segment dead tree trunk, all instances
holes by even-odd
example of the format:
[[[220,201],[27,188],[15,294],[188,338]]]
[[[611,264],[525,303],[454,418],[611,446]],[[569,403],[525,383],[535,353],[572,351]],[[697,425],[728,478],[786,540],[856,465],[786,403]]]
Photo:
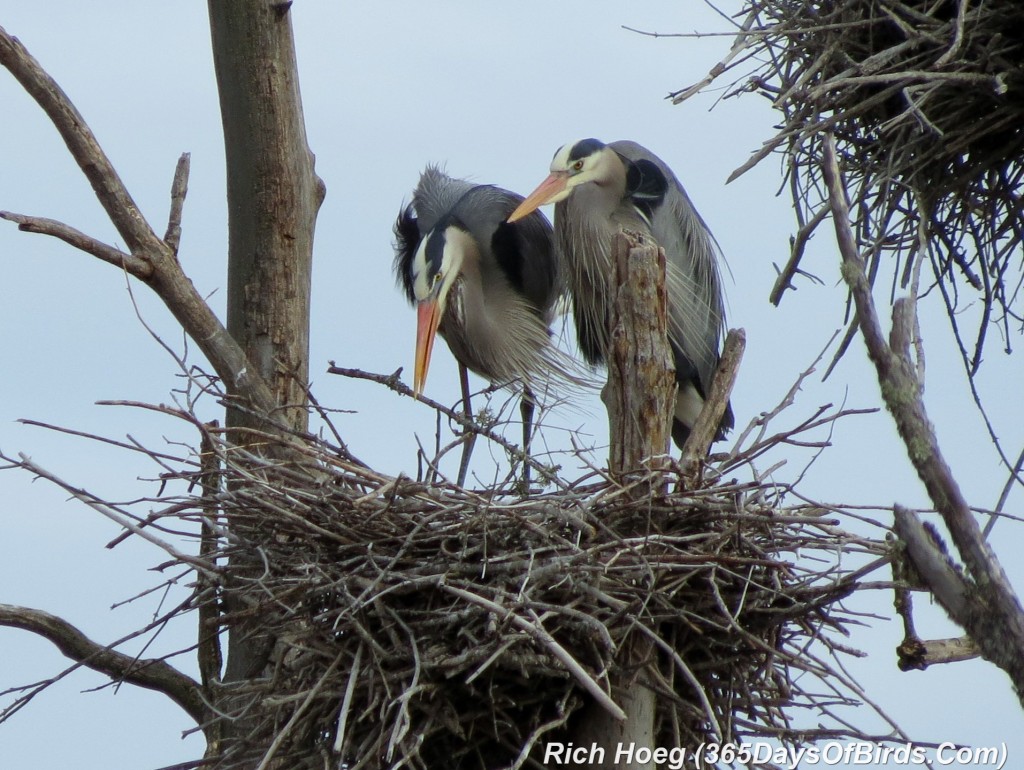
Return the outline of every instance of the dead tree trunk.
[[[226,150],[229,240],[227,328],[266,381],[271,384],[286,425],[301,431],[307,426],[306,391],[308,376],[309,307],[312,249],[316,216],[325,190],[314,172],[314,158],[307,144],[288,3],[265,0],[209,0],[209,11],[215,68],[219,93]],[[241,410],[231,409],[228,415],[229,426],[252,426],[252,421]]]
[[[265,0],[209,0],[209,15],[226,150],[229,242],[227,329],[273,391],[277,422],[293,431],[305,431],[308,425],[307,400],[310,285],[315,218],[324,193],[306,137],[288,3]],[[265,675],[276,642],[258,622],[239,619],[230,626],[224,681],[229,691],[251,678]],[[269,423],[243,405],[228,407],[227,424],[236,442],[248,443],[246,429],[274,430]],[[244,718],[224,726],[224,745],[210,748],[214,755],[226,750],[250,730]],[[234,557],[231,570],[238,579],[254,578],[262,567],[252,555]],[[238,696],[225,694],[228,713],[246,710]],[[229,605],[229,613],[243,608]]]
[[[663,494],[666,483],[658,471],[667,460],[675,385],[673,360],[667,338],[668,323],[664,252],[658,245],[631,234],[618,234],[613,245],[615,280],[612,292],[611,343],[608,359],[608,383],[602,395],[608,409],[610,428],[609,472],[624,485],[632,485],[628,494],[640,497]],[[618,671],[612,676],[611,695],[627,716],[621,721],[595,703],[586,709],[574,738],[575,745],[603,747],[603,761],[588,768],[653,769],[653,762],[623,761],[616,752],[619,746],[651,747],[655,745],[656,703],[654,692],[644,684],[644,671],[653,654],[652,642],[647,637],[632,637],[618,653]]]

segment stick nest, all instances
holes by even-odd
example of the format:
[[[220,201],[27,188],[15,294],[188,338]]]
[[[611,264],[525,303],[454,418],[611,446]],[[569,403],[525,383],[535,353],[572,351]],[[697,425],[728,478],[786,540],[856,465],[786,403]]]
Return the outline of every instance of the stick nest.
[[[1022,323],[1021,292],[1024,232],[1021,197],[1024,151],[1024,5],[1016,0],[863,0],[808,3],[804,0],[751,0],[744,5],[747,16],[732,52],[702,85],[745,62],[757,62],[754,73],[736,82],[733,94],[752,91],[765,95],[784,116],[779,132],[736,173],[741,173],[777,150],[784,150],[800,229],[791,259],[772,295],[776,303],[796,272],[807,239],[825,216],[827,196],[822,181],[822,132],[835,134],[860,245],[876,278],[884,253],[893,256],[893,287],[911,285],[918,261],[931,263],[933,282],[951,311],[980,298],[983,302],[976,332],[957,335],[970,372],[978,370],[988,325],[996,320],[1005,334]],[[700,88],[673,93],[678,102]]]
[[[473,491],[378,475],[318,441],[303,444],[306,470],[255,456],[208,436],[205,469],[182,475],[207,486],[207,496],[174,516],[199,519],[207,531],[204,559],[211,563],[231,558],[236,567],[197,593],[205,607],[226,608],[217,625],[255,627],[278,640],[270,655],[272,676],[222,688],[217,701],[237,704],[223,719],[242,715],[256,726],[245,749],[223,758],[218,767],[257,765],[269,743],[288,767],[539,768],[543,743],[561,738],[588,709],[614,709],[624,696],[611,680],[654,689],[659,705],[658,745],[693,747],[706,740],[766,736],[797,742],[849,734],[842,719],[823,729],[834,707],[858,703],[857,694],[827,662],[833,636],[851,620],[836,603],[858,585],[838,564],[839,554],[882,554],[879,544],[844,533],[819,507],[782,508],[779,490],[754,483],[686,483],[676,472],[624,486],[602,479],[524,498],[495,489]],[[801,723],[799,711],[813,709],[814,723]]]

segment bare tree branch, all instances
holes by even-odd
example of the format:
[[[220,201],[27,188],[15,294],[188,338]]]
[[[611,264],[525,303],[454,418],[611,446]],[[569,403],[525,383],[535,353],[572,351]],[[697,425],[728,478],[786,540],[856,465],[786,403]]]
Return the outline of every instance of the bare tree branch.
[[[1011,491],[1015,484],[1024,484],[1021,475],[1022,468],[1024,468],[1024,449],[1022,449],[1016,461],[1010,471],[1009,476],[1005,484],[1001,493],[995,509],[995,513],[1002,513],[1003,509]],[[999,517],[993,514],[986,524],[983,534],[987,538]]]
[[[203,512],[199,550],[200,557],[215,565],[217,557],[216,552],[218,546],[217,517],[219,512],[216,499],[220,489],[220,464],[210,432],[201,433],[200,453]],[[219,601],[206,601],[201,602],[198,612],[197,660],[203,687],[209,687],[220,681],[223,662],[218,626],[222,609]],[[215,594],[218,590],[217,583],[199,575],[197,591]],[[213,430],[220,428],[216,420],[208,425]]]
[[[914,512],[897,504],[894,508],[894,530],[906,548],[910,562],[917,574],[950,616],[963,626],[967,622],[970,608],[970,586],[958,572],[949,557],[935,529],[926,528]]]
[[[959,662],[979,657],[977,646],[969,637],[947,639],[929,640],[906,639],[897,647],[898,665],[901,670],[923,670],[933,665]]]
[[[985,657],[1007,671],[1014,683],[1019,697],[1024,699],[1024,612],[1002,568],[988,544],[941,452],[921,397],[922,387],[912,362],[892,350],[883,335],[862,260],[857,252],[833,137],[825,134],[823,172],[842,260],[842,275],[849,287],[857,308],[857,319],[871,359],[875,366],[883,398],[894,420],[909,457],[945,524],[973,582],[967,594],[969,605],[959,616],[950,615],[963,625]],[[930,586],[937,595],[944,586]]]
[[[80,168],[90,182],[99,201],[128,247],[133,261],[129,263],[120,255],[114,262],[141,278],[157,293],[184,329],[200,348],[232,394],[246,398],[260,415],[272,415],[276,404],[273,393],[181,269],[173,249],[156,235],[144,218],[84,119],[60,87],[18,41],[0,27],[0,61],[36,101],[54,124]],[[47,234],[57,235],[59,231],[71,237],[73,230],[49,227]],[[81,244],[94,247],[100,242],[89,238]],[[102,249],[86,248],[87,252],[98,256]],[[148,263],[149,273],[145,274],[140,262]],[[106,251],[107,258],[116,256]]]
[[[699,461],[707,456],[708,450],[717,432],[732,392],[738,373],[746,343],[746,335],[743,329],[734,329],[729,331],[723,347],[722,354],[703,408],[694,425],[684,447],[682,462],[684,467],[696,465]]]
[[[781,269],[770,293],[769,300],[775,306],[779,305],[786,290],[795,289],[792,283],[793,277],[799,273],[809,277],[816,282],[821,283],[819,279],[806,272],[801,270],[799,266],[810,238],[818,226],[828,213],[828,208],[822,205],[806,224],[802,222],[803,214],[798,210],[798,217],[801,221],[801,226],[797,234],[790,239],[791,253],[786,265]]]
[[[543,477],[544,481],[565,488],[565,483],[553,470],[550,466],[541,462],[514,443],[495,431],[460,412],[452,409],[426,396],[416,393],[400,379],[402,368],[389,375],[367,372],[361,370],[337,366],[334,361],[330,361],[326,372],[350,378],[366,380],[384,385],[395,392],[425,404],[465,430],[483,436],[503,448],[511,460],[527,463]]]
[[[132,253],[145,253],[151,249],[156,239],[134,201],[82,116],[61,88],[16,38],[11,37],[0,27],[0,61],[44,110],[60,134],[72,155],[90,182],[98,199]]]
[[[40,610],[0,603],[0,625],[25,630],[43,637],[52,643],[67,657],[114,680],[119,680],[165,694],[189,714],[197,724],[203,724],[209,717],[197,683],[162,660],[141,660],[92,641],[78,629],[63,619]]]
[[[125,253],[66,224],[49,218],[29,216],[6,211],[0,211],[0,218],[15,223],[21,231],[53,236],[76,248],[119,268],[142,280],[148,280],[152,274],[152,267],[147,261]]]
[[[76,487],[40,466],[22,453],[18,461],[0,454],[0,458],[11,462],[14,466],[18,466],[31,473],[50,482],[63,489],[78,500],[112,521],[160,548],[174,559],[190,566],[213,582],[218,583],[222,580],[215,567],[204,560],[183,552],[165,540],[161,539],[138,524],[128,515],[116,509],[114,505],[101,500],[87,490]]]
[[[164,238],[165,243],[170,247],[174,254],[178,253],[181,235],[181,226],[184,203],[186,197],[190,170],[190,153],[183,153],[178,161],[172,183],[171,194],[171,204],[168,225]]]
[[[696,94],[723,74],[736,65],[733,60],[742,53],[750,49],[747,33],[751,30],[758,15],[757,10],[752,10],[748,14],[736,33],[734,42],[729,52],[724,58],[714,65],[706,76],[696,83],[687,88],[670,93],[667,98],[671,99],[673,104],[678,104]]]

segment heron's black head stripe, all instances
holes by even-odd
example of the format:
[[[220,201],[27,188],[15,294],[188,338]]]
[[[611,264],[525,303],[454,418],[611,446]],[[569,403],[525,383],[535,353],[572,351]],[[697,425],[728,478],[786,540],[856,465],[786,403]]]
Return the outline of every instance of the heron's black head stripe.
[[[607,146],[602,142],[594,138],[589,138],[577,142],[571,149],[569,155],[569,160],[574,161],[586,158]]]
[[[446,243],[446,227],[445,226],[435,227],[428,237],[424,253],[427,266],[427,274],[428,280],[432,280],[434,275],[441,269],[444,250]]]

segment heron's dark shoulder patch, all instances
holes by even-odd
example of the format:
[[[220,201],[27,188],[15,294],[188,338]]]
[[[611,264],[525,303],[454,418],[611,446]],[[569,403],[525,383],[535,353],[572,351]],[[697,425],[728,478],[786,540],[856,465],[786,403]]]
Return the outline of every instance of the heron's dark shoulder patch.
[[[569,160],[574,161],[588,157],[602,149],[606,146],[604,143],[594,138],[589,138],[578,141],[571,149],[569,155]]]
[[[522,242],[518,224],[505,221],[499,224],[493,234],[491,241],[491,247],[497,262],[500,268],[512,287],[521,294],[524,290]]]
[[[626,195],[632,203],[649,221],[652,217],[654,210],[663,204],[669,185],[667,177],[657,164],[647,159],[641,159],[634,161],[628,161],[627,166]]]

